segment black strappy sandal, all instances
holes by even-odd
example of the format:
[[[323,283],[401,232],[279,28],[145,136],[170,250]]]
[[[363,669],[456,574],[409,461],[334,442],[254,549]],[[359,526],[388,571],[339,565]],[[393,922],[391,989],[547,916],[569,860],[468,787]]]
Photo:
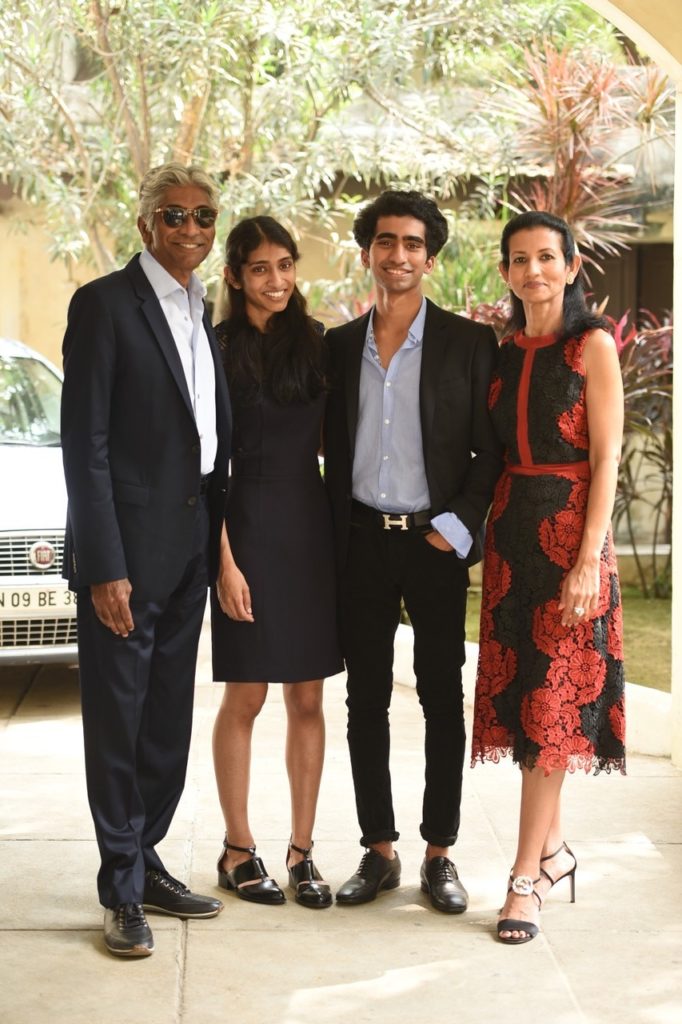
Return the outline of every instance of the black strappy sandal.
[[[275,880],[268,876],[262,860],[257,856],[255,847],[245,848],[230,844],[226,837],[223,843],[223,851],[217,862],[218,884],[221,888],[235,892],[239,898],[251,902],[270,905],[277,905],[286,902],[286,896]],[[250,854],[250,859],[239,864],[231,870],[224,870],[222,865],[225,853],[229,849]]]
[[[539,928],[536,924],[518,919],[505,918],[500,920],[497,925],[498,939],[505,944],[522,944],[534,939],[539,932]],[[507,892],[513,891],[518,896],[534,896],[541,910],[542,900],[534,887],[540,880],[540,876],[534,880],[529,876],[519,875],[515,877],[511,874]],[[521,931],[526,932],[525,936],[516,938],[512,936],[503,937],[500,932],[512,932]]]
[[[541,866],[540,871],[550,883],[550,889],[564,878],[570,878],[571,892],[571,903],[575,903],[575,874],[577,866],[577,859],[564,840],[561,846],[552,854],[540,858],[540,864],[550,860],[556,856],[564,849],[573,858],[574,862],[573,868],[555,879]]]
[[[289,851],[294,850],[304,856],[303,860],[290,866],[288,853],[286,860],[290,886],[294,893],[296,902],[305,907],[313,909],[322,909],[332,905],[332,897],[329,884],[324,881],[315,866],[311,857],[313,845],[306,849],[297,846],[290,840]]]

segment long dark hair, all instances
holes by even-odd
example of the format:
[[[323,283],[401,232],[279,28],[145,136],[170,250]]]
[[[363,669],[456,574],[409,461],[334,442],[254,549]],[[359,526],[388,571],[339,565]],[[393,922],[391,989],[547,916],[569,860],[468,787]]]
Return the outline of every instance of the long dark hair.
[[[562,219],[548,212],[531,210],[513,217],[504,227],[500,243],[502,263],[507,270],[510,265],[510,239],[518,231],[540,227],[548,228],[560,236],[563,254],[567,265],[573,261],[577,253],[577,246],[568,224]],[[589,330],[600,328],[609,330],[609,324],[606,318],[593,313],[587,307],[580,270],[571,284],[567,283],[564,292],[562,325],[560,336],[562,340],[580,336]],[[512,313],[505,333],[512,333],[525,327],[526,319],[522,301],[510,290]]]
[[[228,316],[216,329],[222,351],[226,375],[236,397],[252,401],[266,391],[279,403],[308,402],[318,396],[325,388],[323,328],[310,317],[303,294],[295,286],[286,308],[268,318],[265,337],[247,318],[245,291],[228,283]],[[265,241],[284,248],[296,262],[300,256],[295,240],[282,225],[269,216],[254,216],[238,222],[231,231],[226,242],[225,263],[236,280],[241,281],[244,266],[250,254]]]

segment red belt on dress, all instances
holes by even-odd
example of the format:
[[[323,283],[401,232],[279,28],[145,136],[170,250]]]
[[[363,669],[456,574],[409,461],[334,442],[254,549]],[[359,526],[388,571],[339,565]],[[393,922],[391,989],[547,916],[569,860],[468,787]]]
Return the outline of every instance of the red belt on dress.
[[[582,479],[589,479],[591,475],[590,464],[588,460],[570,463],[548,464],[535,464],[527,465],[506,463],[505,468],[508,473],[516,475],[534,476],[547,475],[555,475],[575,477]]]

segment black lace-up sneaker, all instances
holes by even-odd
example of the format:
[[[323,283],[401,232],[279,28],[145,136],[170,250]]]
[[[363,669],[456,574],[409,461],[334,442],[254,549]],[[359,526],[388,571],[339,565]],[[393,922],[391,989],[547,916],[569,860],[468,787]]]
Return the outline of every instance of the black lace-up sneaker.
[[[109,952],[117,956],[144,957],[151,955],[154,949],[154,942],[152,933],[146,919],[142,905],[138,903],[125,903],[113,908],[105,909],[104,924],[104,936],[106,946]]]
[[[217,899],[193,893],[182,883],[167,874],[151,869],[145,873],[144,902],[145,910],[183,918],[210,918],[216,916],[223,908],[222,902]]]

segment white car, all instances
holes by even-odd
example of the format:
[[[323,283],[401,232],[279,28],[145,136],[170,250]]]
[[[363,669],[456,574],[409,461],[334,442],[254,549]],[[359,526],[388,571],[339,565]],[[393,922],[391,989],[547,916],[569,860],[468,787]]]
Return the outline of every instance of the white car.
[[[67,502],[60,443],[60,406],[62,378],[58,370],[43,356],[19,342],[0,338],[0,580],[0,664],[35,662],[77,662],[76,598],[62,578],[62,563]]]

